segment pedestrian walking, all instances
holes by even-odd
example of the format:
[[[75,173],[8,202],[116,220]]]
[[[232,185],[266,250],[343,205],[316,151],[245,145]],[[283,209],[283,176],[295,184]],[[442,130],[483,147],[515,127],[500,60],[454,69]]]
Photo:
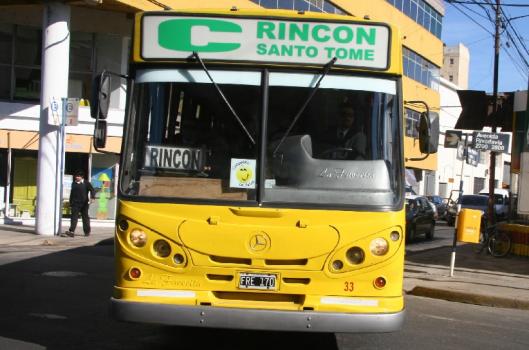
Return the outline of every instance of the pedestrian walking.
[[[84,179],[84,174],[81,170],[74,173],[74,180],[72,185],[69,199],[71,211],[71,221],[69,230],[65,233],[69,236],[73,238],[80,213],[82,219],[84,235],[89,236],[91,231],[90,224],[90,219],[88,214],[89,204],[95,200],[95,191],[90,182]]]

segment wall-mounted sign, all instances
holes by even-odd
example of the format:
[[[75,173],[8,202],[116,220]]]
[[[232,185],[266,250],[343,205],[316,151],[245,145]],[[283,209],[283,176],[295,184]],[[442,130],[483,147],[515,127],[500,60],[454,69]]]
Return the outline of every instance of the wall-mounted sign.
[[[77,126],[78,124],[79,99],[80,98],[68,98],[66,101],[65,109],[66,117],[65,125],[70,126]]]

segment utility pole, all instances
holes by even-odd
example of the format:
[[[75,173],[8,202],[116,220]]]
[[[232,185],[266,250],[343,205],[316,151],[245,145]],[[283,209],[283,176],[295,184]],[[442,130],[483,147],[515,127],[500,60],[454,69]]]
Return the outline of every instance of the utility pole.
[[[500,47],[501,9],[500,0],[496,0],[495,15],[495,33],[494,56],[493,94],[492,126],[492,133],[497,133],[497,118],[496,114],[498,109],[498,79],[499,61]],[[495,220],[494,215],[494,198],[495,178],[496,156],[496,152],[490,151],[489,176],[489,190],[488,213],[488,221],[489,225],[493,225]]]

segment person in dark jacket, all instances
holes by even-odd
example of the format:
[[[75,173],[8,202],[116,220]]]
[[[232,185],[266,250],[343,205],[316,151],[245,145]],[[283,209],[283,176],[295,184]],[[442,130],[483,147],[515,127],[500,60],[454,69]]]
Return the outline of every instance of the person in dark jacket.
[[[70,227],[66,234],[73,237],[76,228],[79,215],[80,213],[82,218],[84,235],[89,236],[91,231],[90,224],[90,219],[88,214],[89,204],[95,199],[95,191],[92,185],[87,181],[83,179],[84,175],[82,171],[77,171],[74,175],[74,180],[72,184],[69,200],[71,211],[71,220]]]

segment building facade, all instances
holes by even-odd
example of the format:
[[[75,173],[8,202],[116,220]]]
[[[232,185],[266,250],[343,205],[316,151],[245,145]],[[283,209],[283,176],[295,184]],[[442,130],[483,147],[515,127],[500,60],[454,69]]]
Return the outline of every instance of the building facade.
[[[448,46],[444,47],[444,54],[443,65],[441,69],[441,76],[445,79],[459,87],[459,89],[465,90],[468,89],[470,54],[468,48],[461,43],[455,46]]]
[[[466,148],[464,142],[456,148],[444,148],[446,134],[446,130],[453,130],[462,110],[457,90],[464,90],[468,89],[468,81],[470,58],[468,49],[461,43],[452,47],[445,47],[445,56],[443,60],[444,64],[441,70],[440,89],[441,106],[440,111],[440,132],[438,158],[438,169],[436,173],[436,184],[435,193],[445,198],[449,198],[452,191],[458,191],[462,189],[464,194],[476,194],[483,190],[488,188],[489,176],[490,152],[479,152],[471,150],[472,139],[470,135],[474,130],[461,130],[466,140]],[[495,188],[507,187],[510,182],[510,153],[500,153],[496,155],[495,182]],[[465,152],[470,152],[479,157],[476,162],[466,161]]]

